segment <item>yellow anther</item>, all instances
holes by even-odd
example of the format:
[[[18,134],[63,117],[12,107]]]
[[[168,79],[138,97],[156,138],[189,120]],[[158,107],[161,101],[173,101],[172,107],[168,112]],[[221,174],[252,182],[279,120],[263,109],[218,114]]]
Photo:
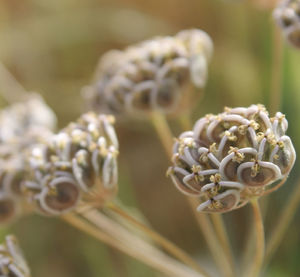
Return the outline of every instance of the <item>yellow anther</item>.
[[[224,132],[224,135],[227,136],[228,140],[231,141],[236,141],[237,140],[237,136],[236,136],[232,133],[227,130],[227,131]]]
[[[217,151],[217,146],[216,145],[218,144],[214,143],[210,145],[209,148],[209,152],[212,153],[216,153]]]
[[[284,148],[284,142],[282,141],[281,141],[277,142],[277,143],[280,148]]]
[[[260,126],[256,121],[252,120],[251,120],[249,124],[249,127],[251,127],[255,130],[257,130],[261,127]]]
[[[191,167],[191,171],[194,173],[198,174],[201,170],[202,169],[200,165],[194,165]]]
[[[247,125],[241,125],[238,127],[238,131],[241,135],[245,135],[247,131],[248,127]]]
[[[257,135],[257,141],[260,142],[264,137],[265,139],[265,133],[261,132],[258,132]]]
[[[255,162],[251,169],[251,177],[256,177],[260,170],[260,167],[258,163],[256,162]]]
[[[218,172],[217,174],[213,175],[210,176],[210,181],[213,183],[218,184],[221,180],[221,176]]]

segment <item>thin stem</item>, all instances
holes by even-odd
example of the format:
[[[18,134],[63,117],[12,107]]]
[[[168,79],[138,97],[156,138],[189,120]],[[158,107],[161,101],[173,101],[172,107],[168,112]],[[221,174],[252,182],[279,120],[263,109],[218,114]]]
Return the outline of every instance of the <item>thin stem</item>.
[[[298,182],[296,186],[286,204],[285,207],[279,217],[277,223],[273,229],[274,230],[270,237],[270,238],[267,243],[266,253],[265,264],[269,263],[280,244],[283,238],[285,233],[289,226],[296,212],[300,202],[300,183]]]
[[[224,253],[226,254],[225,257],[227,257],[228,263],[230,266],[230,270],[228,270],[227,276],[233,276],[231,275],[232,273],[233,275],[235,266],[234,265],[234,260],[232,251],[228,236],[225,225],[223,221],[222,215],[218,214],[212,214],[208,216],[211,218],[213,224],[219,241]],[[190,116],[187,112],[179,117],[179,122],[183,130],[192,130],[193,127],[191,123]],[[213,247],[212,243],[210,247]],[[227,268],[226,266],[225,264],[225,268]]]
[[[144,240],[138,237],[127,230],[121,225],[115,222],[100,212],[94,209],[90,209],[80,214],[92,224],[97,227],[97,229],[108,234],[115,240],[117,244],[124,245],[127,247],[126,251],[133,257],[154,268],[160,272],[168,276],[173,277],[180,277],[185,276],[190,277],[194,277],[205,276],[202,274],[198,273],[187,267],[181,263],[168,256],[158,249]]]
[[[160,140],[162,143],[165,151],[169,158],[172,156],[173,136],[169,126],[165,118],[161,113],[157,112],[153,112],[151,116],[151,121],[155,129],[158,136],[159,136]]]
[[[270,96],[270,112],[273,113],[277,112],[280,108],[281,98],[282,94],[282,90],[283,60],[283,43],[281,34],[279,28],[275,25],[277,24],[272,24],[273,26],[273,30],[272,37],[273,35],[272,44],[273,48],[272,55],[272,68],[271,73]]]
[[[233,272],[235,267],[234,263],[234,260],[232,251],[228,235],[224,221],[222,215],[218,214],[211,214],[210,216],[220,242],[224,252],[225,252],[227,259],[231,267],[231,268]]]
[[[208,245],[210,251],[214,259],[220,270],[225,276],[230,277],[234,276],[233,271],[228,261],[225,253],[219,243],[218,238],[212,226],[207,214],[197,212],[196,209],[198,205],[198,201],[194,198],[186,197],[187,200],[190,206],[197,223],[203,234]],[[172,157],[173,136],[170,128],[164,115],[154,112],[151,118],[152,123],[155,128],[157,133],[160,138],[166,152],[169,157]],[[184,120],[185,124],[189,124],[187,120]]]
[[[15,78],[6,68],[0,61],[0,92],[2,97],[9,103],[13,103],[20,100],[25,99],[28,95],[28,93],[23,87]]]
[[[265,249],[264,227],[261,212],[257,198],[255,198],[249,203],[251,203],[253,211],[254,219],[254,223],[256,234],[256,250],[253,262],[250,267],[246,272],[245,276],[250,277],[254,277],[259,276],[260,271],[263,263],[265,250]]]
[[[197,214],[196,209],[199,203],[198,202],[195,198],[187,198],[188,202],[194,213],[196,221],[204,236],[205,240],[212,255],[215,261],[221,272],[225,276],[230,277],[234,276],[234,273],[232,268],[226,256],[226,254],[220,244],[215,231],[211,222],[209,219],[208,215],[203,213],[198,213]]]
[[[171,242],[162,236],[158,233],[151,229],[147,226],[140,222],[121,208],[119,207],[114,203],[110,203],[110,204],[105,207],[107,207],[114,212],[138,228],[151,238],[154,241],[160,245],[168,252],[175,257],[184,263],[202,274],[207,275],[207,274],[188,254]]]

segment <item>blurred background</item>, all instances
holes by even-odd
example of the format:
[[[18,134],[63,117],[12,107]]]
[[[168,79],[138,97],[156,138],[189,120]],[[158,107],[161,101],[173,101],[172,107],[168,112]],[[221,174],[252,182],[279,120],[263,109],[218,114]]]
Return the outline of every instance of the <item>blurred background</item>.
[[[135,0],[0,0],[0,60],[27,90],[41,93],[57,115],[60,127],[77,118],[83,110],[80,88],[89,83],[100,55],[113,48],[121,48],[144,39],[159,35],[172,35],[182,29],[197,28],[205,30],[214,40],[215,51],[210,69],[209,80],[202,98],[192,113],[193,121],[208,113],[220,113],[224,106],[246,106],[256,103],[262,103],[268,107],[271,102],[272,36],[274,25],[271,14],[272,0],[164,0],[139,1]],[[120,200],[128,206],[137,207],[155,229],[196,257],[204,267],[210,266],[211,261],[206,244],[182,195],[164,175],[170,163],[152,127],[147,121],[124,121],[117,126],[120,143],[119,173]],[[94,277],[98,276],[119,277],[151,277],[160,275],[142,264],[117,252],[71,228],[58,219],[50,219],[35,215],[21,218],[10,226],[1,228],[1,240],[7,232],[16,234],[26,255],[34,276],[45,277]],[[300,52],[285,44],[284,51],[281,111],[285,113],[290,123],[288,133],[299,153],[300,148],[299,110],[300,98]],[[278,251],[264,276],[300,276],[300,257],[300,210],[296,215]],[[247,207],[224,216],[235,254],[239,255],[244,251],[247,235],[251,230],[251,209]],[[273,193],[265,212],[266,238],[270,234],[279,214],[297,182],[299,161],[286,184],[278,191]],[[176,136],[182,131],[171,117],[170,122]],[[3,108],[7,103],[2,98],[0,103]]]

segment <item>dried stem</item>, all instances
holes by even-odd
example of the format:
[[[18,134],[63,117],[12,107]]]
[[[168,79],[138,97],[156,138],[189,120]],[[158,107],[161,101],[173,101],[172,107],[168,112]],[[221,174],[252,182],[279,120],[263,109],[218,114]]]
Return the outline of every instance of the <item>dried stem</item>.
[[[207,215],[203,213],[199,213],[195,210],[198,205],[197,200],[189,197],[186,198],[191,207],[192,211],[199,226],[203,234],[214,259],[220,270],[225,276],[230,277],[234,276],[233,270],[227,260],[226,254],[218,241],[218,238],[215,232]],[[153,126],[155,127],[156,131],[160,138],[166,152],[169,157],[172,156],[173,136],[165,117],[165,116],[159,113],[153,113],[151,118]],[[187,120],[184,121],[187,122]]]
[[[11,103],[25,99],[28,95],[28,93],[23,87],[14,77],[6,68],[0,61],[0,93],[3,98],[9,103]]]
[[[175,257],[179,260],[186,264],[188,266],[194,269],[200,273],[204,275],[208,274],[194,261],[192,257],[191,257],[184,251],[168,240],[158,233],[151,229],[147,226],[140,222],[121,208],[116,205],[117,204],[111,203],[110,204],[106,206],[114,212],[138,228],[142,231],[150,238],[164,248],[167,252]]]
[[[265,250],[265,249],[264,226],[260,208],[257,197],[255,198],[250,201],[253,209],[254,221],[254,222],[256,234],[256,252],[254,257],[253,262],[250,266],[250,268],[246,271],[246,275],[244,276],[250,277],[254,277],[259,276],[260,271],[263,263]]]
[[[274,230],[270,237],[270,238],[267,243],[266,252],[265,264],[268,264],[272,258],[274,254],[281,242],[285,233],[289,226],[296,212],[300,202],[300,183],[298,182],[282,212],[279,217],[277,223],[273,229]]]
[[[173,277],[183,277],[181,276],[191,277],[208,276],[196,272],[177,261],[168,256],[161,251],[144,240],[138,237],[134,234],[127,230],[121,225],[115,222],[100,212],[94,209],[90,209],[85,211],[82,211],[80,215],[90,222],[89,223],[95,225],[100,232],[104,232],[114,239],[116,243],[122,247],[121,251],[137,259],[154,268],[160,272],[168,276]]]

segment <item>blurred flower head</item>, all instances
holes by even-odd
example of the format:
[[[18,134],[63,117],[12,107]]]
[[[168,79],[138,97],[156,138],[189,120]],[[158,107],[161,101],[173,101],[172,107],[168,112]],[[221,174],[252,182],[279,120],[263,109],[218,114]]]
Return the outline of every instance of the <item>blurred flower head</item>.
[[[0,172],[0,223],[7,223],[16,217],[21,211],[21,206],[23,206],[21,187],[27,173],[27,161],[28,153],[33,146],[46,140],[47,137],[52,134],[56,126],[56,118],[54,113],[46,104],[40,96],[36,95],[32,95],[25,101],[16,103],[4,109],[0,113],[0,163],[1,167]]]
[[[280,2],[279,3],[275,10],[274,9],[273,15],[277,23],[282,30],[283,33],[289,43],[294,46],[298,48],[300,48],[300,0],[284,0]]]
[[[117,191],[117,181],[118,177],[117,168],[118,142],[113,126],[114,118],[108,115],[98,115],[94,113],[86,113],[79,118],[76,122],[71,123],[65,128],[57,134],[52,136],[48,139],[47,143],[41,144],[33,148],[30,155],[30,168],[32,172],[31,180],[25,183],[26,191],[31,201],[35,203],[39,211],[47,215],[57,215],[68,212],[77,207],[81,202],[93,200],[97,195],[101,198],[96,201],[105,201],[112,197]]]
[[[28,266],[25,260],[22,252],[18,245],[17,240],[14,236],[10,235],[5,237],[5,242],[0,245],[0,276],[7,277],[30,277],[30,271]]]
[[[154,38],[129,47],[122,51],[116,50],[110,51],[101,58],[95,78],[94,84],[85,88],[84,93],[89,107],[102,112],[121,113],[150,112],[154,110],[158,110],[164,112],[170,112],[177,108],[182,97],[191,87],[203,88],[207,79],[207,66],[213,51],[213,44],[210,38],[204,31],[193,29],[180,32],[174,36],[160,37]]]
[[[247,108],[226,108],[223,113],[216,115],[209,114],[197,121],[194,126],[193,130],[182,133],[175,143],[173,150],[174,154],[172,158],[173,166],[169,168],[168,172],[177,188],[185,194],[200,198],[201,203],[198,208],[199,211],[208,212],[226,212],[240,207],[245,204],[253,197],[258,197],[267,193],[276,182],[287,177],[295,162],[296,154],[290,138],[285,135],[288,127],[288,123],[283,113],[277,112],[275,116],[270,118],[264,106],[260,105],[253,105]]]

